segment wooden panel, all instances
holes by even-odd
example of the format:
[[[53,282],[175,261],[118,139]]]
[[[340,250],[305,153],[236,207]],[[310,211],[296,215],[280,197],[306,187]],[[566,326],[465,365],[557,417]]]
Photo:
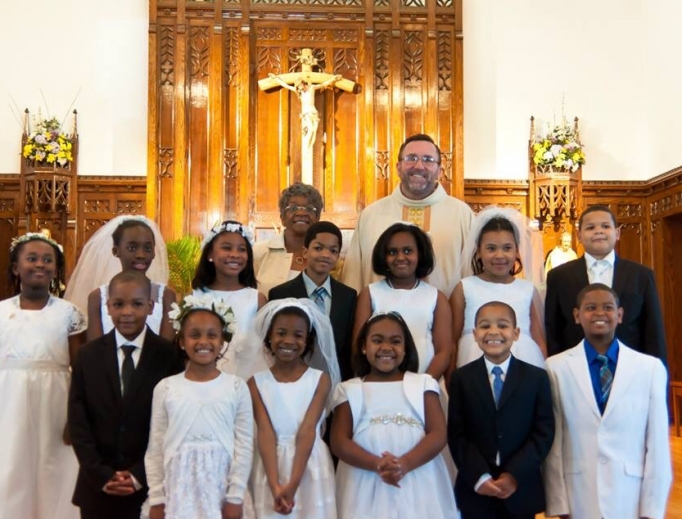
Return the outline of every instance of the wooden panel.
[[[189,27],[187,45],[188,83],[186,102],[187,124],[188,168],[187,185],[188,195],[185,199],[185,212],[193,217],[185,223],[183,233],[201,236],[214,222],[208,223],[208,213],[214,208],[209,198],[209,190],[210,178],[217,174],[220,179],[220,172],[211,171],[211,159],[209,155],[208,136],[211,129],[210,113],[208,104],[210,83],[209,73],[211,55],[216,46],[211,44],[211,29],[204,20],[189,20]],[[222,46],[217,46],[218,51]]]
[[[668,348],[668,363],[670,378],[678,381],[682,380],[682,324],[679,317],[679,312],[682,307],[682,269],[679,264],[682,251],[682,166],[649,181],[647,192],[647,206],[646,215],[649,219],[647,227],[651,254],[650,264],[654,270],[661,300]]]
[[[18,223],[20,211],[20,190],[19,175],[2,175],[0,178],[0,283],[0,300],[7,298],[11,294],[8,277],[9,261],[9,256],[8,252],[12,239],[18,235]]]
[[[79,180],[78,205],[78,217],[76,223],[76,240],[75,257],[79,255],[85,242],[104,224],[116,216],[123,214],[147,215],[146,198],[146,179],[142,177],[111,177],[81,176]]]
[[[279,222],[277,199],[281,190],[300,178],[300,103],[290,91],[258,92],[256,82],[270,74],[297,70],[294,58],[301,48],[312,48],[322,72],[339,74],[358,83],[360,92],[323,91],[315,95],[320,124],[314,145],[313,183],[323,194],[327,210],[324,216],[352,228],[362,207],[389,193],[398,182],[394,170],[399,146],[410,133],[430,133],[442,148],[445,173],[442,181],[447,190],[462,193],[462,1],[421,3],[314,0],[199,2],[184,0],[150,0],[149,148],[148,205],[152,215],[160,221],[164,234],[171,239],[185,233],[198,234],[219,217],[230,216],[263,228]]]

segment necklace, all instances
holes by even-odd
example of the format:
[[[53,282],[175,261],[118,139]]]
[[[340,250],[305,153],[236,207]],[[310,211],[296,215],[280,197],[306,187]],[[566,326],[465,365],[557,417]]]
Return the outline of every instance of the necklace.
[[[416,279],[416,281],[413,287],[407,290],[412,290],[418,287],[420,283],[420,279]],[[387,276],[386,281],[390,288],[395,289],[390,279]]]

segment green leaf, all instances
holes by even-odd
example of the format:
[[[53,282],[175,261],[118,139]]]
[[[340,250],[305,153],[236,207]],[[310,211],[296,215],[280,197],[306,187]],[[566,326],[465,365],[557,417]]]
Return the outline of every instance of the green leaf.
[[[180,298],[190,293],[192,289],[191,284],[201,252],[201,243],[200,238],[191,236],[185,236],[176,240],[167,243],[167,248],[169,267],[169,284],[176,292]]]

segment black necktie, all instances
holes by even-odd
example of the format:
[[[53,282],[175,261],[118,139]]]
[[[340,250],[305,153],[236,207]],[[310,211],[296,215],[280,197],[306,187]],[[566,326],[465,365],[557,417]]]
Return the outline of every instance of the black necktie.
[[[130,345],[124,345],[120,347],[123,350],[125,357],[122,364],[121,372],[122,390],[122,394],[125,394],[129,386],[129,384],[132,379],[133,374],[135,370],[135,365],[132,356],[132,354],[136,348],[136,346]]]

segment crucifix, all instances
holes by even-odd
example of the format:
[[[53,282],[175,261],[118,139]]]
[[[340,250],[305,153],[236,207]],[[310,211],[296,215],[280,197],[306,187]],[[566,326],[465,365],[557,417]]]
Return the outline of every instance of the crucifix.
[[[301,179],[303,183],[313,185],[313,150],[320,118],[315,103],[316,92],[335,87],[348,92],[355,93],[357,88],[356,83],[339,75],[313,71],[313,67],[318,66],[318,60],[313,55],[312,48],[303,48],[298,60],[301,66],[301,71],[278,74],[270,73],[268,77],[258,81],[259,88],[264,91],[277,87],[282,87],[295,93],[299,98],[301,105],[301,111],[299,115],[301,122]]]

